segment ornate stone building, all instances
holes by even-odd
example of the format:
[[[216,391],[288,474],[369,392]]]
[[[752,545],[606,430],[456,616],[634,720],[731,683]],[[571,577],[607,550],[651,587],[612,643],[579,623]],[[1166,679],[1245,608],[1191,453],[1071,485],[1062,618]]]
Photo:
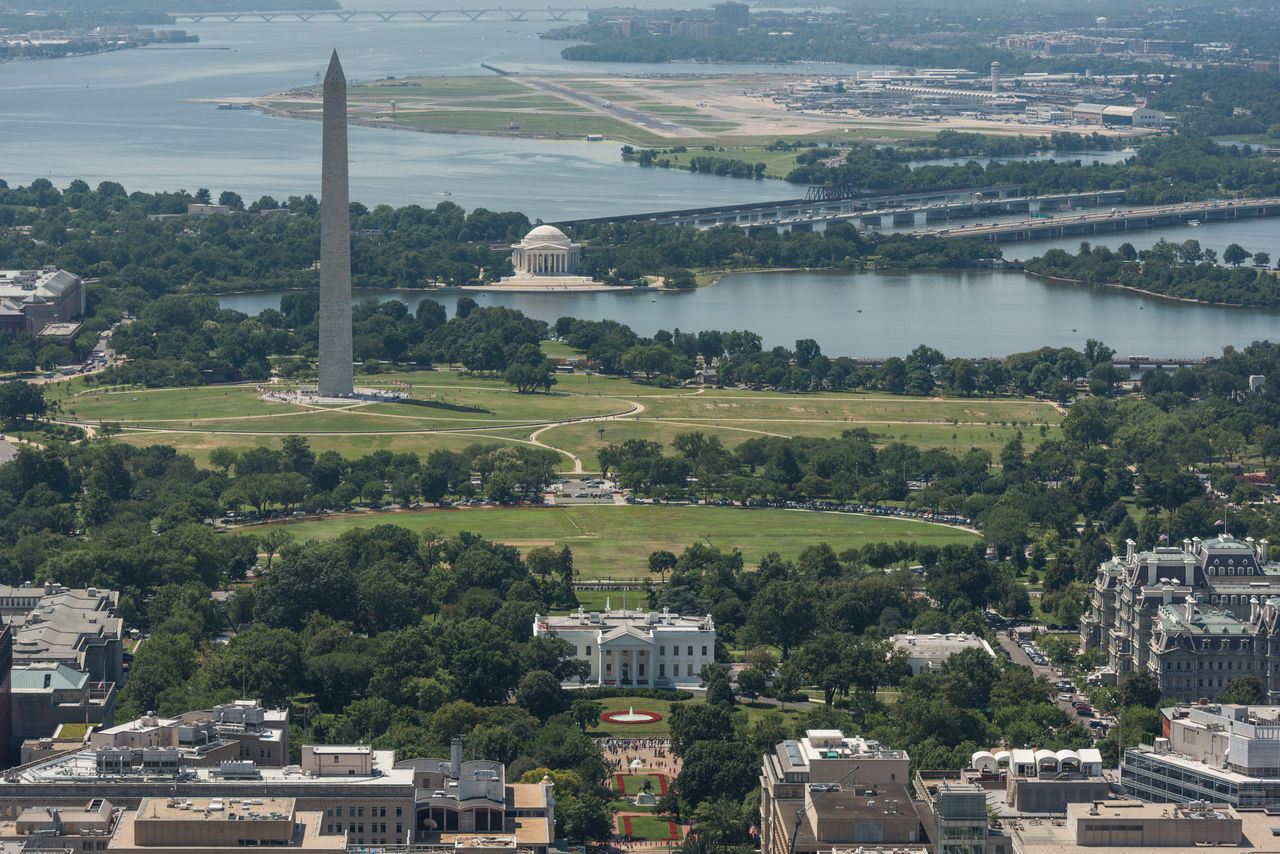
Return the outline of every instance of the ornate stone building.
[[[1247,675],[1260,677],[1270,702],[1280,702],[1280,565],[1268,561],[1266,541],[1238,540],[1225,533],[1216,539],[1186,541],[1183,548],[1168,547],[1137,553],[1131,540],[1125,558],[1115,558],[1101,565],[1095,579],[1091,607],[1080,628],[1084,648],[1098,647],[1107,654],[1107,672],[1121,682],[1130,671],[1147,670],[1156,675],[1164,698],[1191,701],[1213,697],[1234,678]]]
[[[571,242],[567,236],[556,227],[548,225],[540,225],[531,230],[520,243],[512,245],[512,261],[516,277],[537,276],[563,277],[576,275],[579,258],[579,245]]]

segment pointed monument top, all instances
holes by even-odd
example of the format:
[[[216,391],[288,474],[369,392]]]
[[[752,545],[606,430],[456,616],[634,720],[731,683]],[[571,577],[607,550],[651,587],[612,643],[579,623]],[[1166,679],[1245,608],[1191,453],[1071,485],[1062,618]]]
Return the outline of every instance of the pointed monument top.
[[[337,83],[345,83],[345,78],[338,56],[336,48],[332,54],[330,63],[326,72],[324,80],[324,84]]]

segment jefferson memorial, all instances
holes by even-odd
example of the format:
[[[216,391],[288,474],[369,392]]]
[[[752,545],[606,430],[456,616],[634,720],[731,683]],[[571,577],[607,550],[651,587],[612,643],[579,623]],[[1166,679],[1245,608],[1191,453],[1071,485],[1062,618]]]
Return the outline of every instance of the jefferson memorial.
[[[514,275],[503,278],[490,287],[517,290],[553,290],[598,289],[606,286],[588,277],[577,275],[580,247],[553,225],[540,225],[531,230],[519,243],[511,245]]]

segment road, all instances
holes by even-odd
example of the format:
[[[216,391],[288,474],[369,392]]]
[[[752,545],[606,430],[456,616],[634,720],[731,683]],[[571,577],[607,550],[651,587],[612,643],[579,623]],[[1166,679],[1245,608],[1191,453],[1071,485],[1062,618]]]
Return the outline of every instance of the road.
[[[1045,677],[1052,683],[1056,683],[1064,678],[1060,671],[1050,665],[1038,665],[1034,663],[1016,641],[1008,637],[1006,633],[1000,632],[997,636],[999,644],[1009,655],[1013,663],[1031,668],[1035,675]],[[1065,711],[1074,716],[1076,711],[1069,701],[1055,699],[1056,704]],[[1083,700],[1087,702],[1087,698],[1077,694],[1072,694],[1071,700]],[[1088,726],[1087,719],[1081,718],[1082,725]],[[1055,698],[1061,693],[1055,690]]]

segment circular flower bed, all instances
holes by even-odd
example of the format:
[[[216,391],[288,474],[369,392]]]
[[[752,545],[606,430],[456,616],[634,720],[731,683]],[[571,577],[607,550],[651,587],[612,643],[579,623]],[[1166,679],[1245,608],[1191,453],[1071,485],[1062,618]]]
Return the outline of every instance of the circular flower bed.
[[[599,720],[607,723],[622,724],[637,724],[654,723],[662,720],[662,715],[655,712],[631,709],[602,713]]]

